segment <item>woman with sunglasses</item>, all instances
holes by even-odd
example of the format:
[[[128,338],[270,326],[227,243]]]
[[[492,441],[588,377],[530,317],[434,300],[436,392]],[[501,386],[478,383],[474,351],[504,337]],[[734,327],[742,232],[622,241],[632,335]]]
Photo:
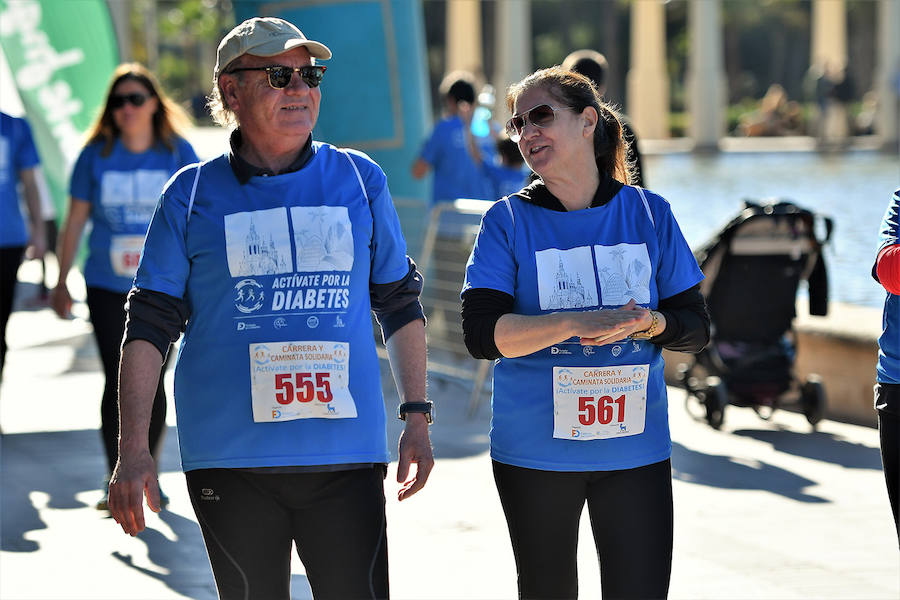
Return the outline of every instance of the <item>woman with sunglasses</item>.
[[[467,267],[461,301],[465,343],[475,358],[495,359],[492,406],[491,451],[495,480],[508,525],[518,572],[519,596],[525,598],[575,598],[577,594],[576,552],[580,514],[587,503],[600,564],[604,598],[663,598],[667,593],[671,568],[673,517],[669,430],[661,348],[697,352],[709,341],[709,319],[698,287],[703,276],[664,198],[631,185],[620,121],[584,76],[556,67],[535,72],[509,89],[506,103],[513,114],[506,128],[537,179],[520,191],[502,199],[486,212]]]
[[[125,325],[125,304],[140,257],[144,237],[164,183],[179,169],[198,160],[193,147],[180,135],[190,123],[186,113],[166,95],[151,73],[139,63],[118,65],[113,73],[102,111],[92,126],[71,174],[69,210],[58,240],[59,278],[51,300],[54,309],[61,318],[68,318],[73,301],[67,287],[67,277],[75,259],[85,225],[90,220],[92,225],[84,269],[88,307],[105,375],[105,383],[101,405],[101,429],[109,474],[115,466],[118,455],[117,444],[119,420],[117,399],[120,347]],[[161,372],[154,404],[150,440],[156,454],[165,428],[166,402]],[[107,496],[105,491],[96,507],[107,511]]]

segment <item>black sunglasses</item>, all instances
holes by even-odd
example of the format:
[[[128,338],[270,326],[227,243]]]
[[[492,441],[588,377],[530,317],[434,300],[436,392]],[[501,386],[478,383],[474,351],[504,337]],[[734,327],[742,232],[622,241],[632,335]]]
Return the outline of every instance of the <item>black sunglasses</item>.
[[[111,96],[109,102],[109,106],[114,110],[121,108],[127,103],[129,103],[136,107],[140,107],[148,100],[150,96],[138,93],[130,93],[132,94],[116,95]]]
[[[268,78],[268,82],[271,87],[275,89],[283,89],[289,85],[295,72],[299,74],[301,79],[311,88],[318,87],[323,78],[326,67],[319,65],[314,66],[310,65],[299,67],[293,67],[278,65],[258,67],[246,67],[231,69],[226,73],[233,73],[243,71],[266,71]]]
[[[539,128],[543,128],[547,127],[555,120],[557,111],[571,108],[569,107],[563,107],[555,108],[547,104],[543,104],[532,108],[525,112],[514,116],[507,121],[505,129],[510,139],[514,142],[518,142],[521,137],[522,131],[528,122]]]

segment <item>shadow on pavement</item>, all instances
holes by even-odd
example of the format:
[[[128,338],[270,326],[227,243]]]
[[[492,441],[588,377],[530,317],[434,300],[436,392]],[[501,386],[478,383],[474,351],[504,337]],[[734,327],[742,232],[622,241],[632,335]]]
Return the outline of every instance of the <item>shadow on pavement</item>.
[[[34,311],[41,310],[49,306],[48,300],[41,298],[41,290],[40,285],[35,283],[17,280],[15,287],[13,307],[13,311]]]
[[[3,435],[0,456],[0,468],[3,491],[3,509],[0,513],[0,548],[5,551],[20,552],[33,552],[39,550],[38,544],[24,538],[28,532],[46,528],[29,496],[33,492],[45,492],[49,498],[48,507],[60,509],[82,508],[86,505],[76,499],[76,495],[82,492],[99,488],[105,471],[100,439],[97,430],[50,432]]]
[[[98,429],[2,435],[0,447],[0,483],[3,505],[0,514],[0,549],[12,552],[34,552],[40,549],[37,543],[25,538],[29,532],[47,528],[29,496],[34,492],[44,492],[49,499],[47,507],[57,509],[85,508],[85,504],[75,497],[82,492],[99,490],[106,474],[105,459]],[[177,440],[174,430],[171,426],[164,443],[161,471],[179,471]]]
[[[789,430],[784,427],[777,430],[738,430],[731,432],[735,435],[747,437],[770,444],[777,451],[834,464],[848,468],[882,470],[882,465],[879,449],[843,439],[833,434],[819,431],[804,433]]]
[[[692,450],[680,444],[673,442],[673,477],[680,481],[713,487],[740,490],[759,490],[766,491],[799,501],[813,503],[830,502],[821,497],[805,493],[804,489],[817,483],[781,468],[758,460],[748,461],[739,461],[730,456],[706,454]]]
[[[149,577],[159,581],[178,594],[197,600],[214,600],[217,596],[215,585],[208,563],[200,530],[196,522],[164,509],[157,515],[170,529],[175,539],[171,539],[161,531],[148,527],[136,537],[147,545],[147,559],[160,570],[149,569],[135,564],[132,556],[116,551],[111,555],[127,566]]]

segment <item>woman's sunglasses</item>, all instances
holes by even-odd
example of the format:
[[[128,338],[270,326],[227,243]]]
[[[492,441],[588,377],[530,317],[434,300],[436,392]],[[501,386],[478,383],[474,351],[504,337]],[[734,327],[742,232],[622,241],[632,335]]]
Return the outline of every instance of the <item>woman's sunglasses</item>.
[[[114,110],[120,109],[127,103],[129,103],[136,107],[140,107],[148,100],[149,96],[144,94],[136,93],[130,93],[132,94],[116,95],[110,96],[109,104],[110,108]]]
[[[275,89],[283,89],[289,85],[295,72],[299,74],[301,79],[311,88],[318,87],[323,78],[326,67],[321,65],[296,67],[273,65],[275,66],[257,67],[250,67],[236,68],[228,71],[228,73],[233,73],[243,71],[265,71],[267,74],[269,86]]]
[[[555,120],[557,111],[566,109],[571,107],[565,107],[555,108],[546,104],[541,104],[519,115],[515,115],[507,121],[505,129],[509,138],[514,142],[518,142],[525,127],[529,122],[535,126],[541,128],[547,127]]]

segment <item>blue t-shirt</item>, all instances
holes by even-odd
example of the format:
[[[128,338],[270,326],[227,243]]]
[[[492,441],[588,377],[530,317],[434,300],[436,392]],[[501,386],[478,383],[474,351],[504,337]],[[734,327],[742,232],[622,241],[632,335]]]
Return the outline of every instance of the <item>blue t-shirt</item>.
[[[883,314],[883,332],[879,339],[879,349],[877,367],[877,381],[883,383],[900,384],[900,296],[887,292],[885,300]],[[900,243],[900,188],[893,193],[891,201],[885,212],[881,225],[879,237],[879,245],[876,255],[885,247]]]
[[[626,186],[605,206],[561,213],[525,202],[516,195],[495,203],[486,213],[468,265],[463,289],[487,288],[513,295],[515,314],[536,315],[565,310],[591,310],[620,307],[633,297],[641,307],[656,308],[661,298],[669,298],[697,284],[704,278],[664,198],[646,191],[646,205],[635,187]],[[491,455],[496,461],[526,468],[561,471],[601,471],[634,468],[667,459],[671,451],[661,347],[649,342],[628,339],[606,346],[581,346],[577,337],[520,358],[500,358],[495,366],[492,398]]]
[[[433,169],[431,205],[441,202],[451,202],[459,198],[468,198],[486,200],[496,199],[490,182],[480,168],[476,165],[467,149],[463,122],[457,115],[443,119],[436,124],[420,155]],[[490,159],[493,155],[492,150],[486,146],[480,149]]]
[[[28,231],[22,214],[17,187],[20,171],[32,168],[39,164],[39,157],[32,136],[30,127],[26,120],[0,112],[0,247],[12,247],[23,246],[28,243]]]
[[[175,399],[183,469],[226,468],[389,462],[379,368],[371,323],[370,285],[400,281],[409,271],[406,246],[383,172],[368,156],[314,141],[314,156],[300,171],[267,177],[255,176],[241,186],[225,155],[201,164],[193,204],[190,200],[198,168],[184,168],[169,182],[151,223],[135,286],[186,299],[190,312],[175,371]]]
[[[185,139],[177,138],[173,152],[160,143],[142,153],[132,153],[117,139],[109,156],[102,156],[103,142],[88,144],[81,152],[72,171],[69,193],[73,198],[89,202],[91,206],[90,218],[92,227],[88,243],[88,255],[84,269],[84,277],[88,286],[124,293],[131,288],[147,228],[166,181],[183,166],[197,162],[198,158],[191,145]]]

